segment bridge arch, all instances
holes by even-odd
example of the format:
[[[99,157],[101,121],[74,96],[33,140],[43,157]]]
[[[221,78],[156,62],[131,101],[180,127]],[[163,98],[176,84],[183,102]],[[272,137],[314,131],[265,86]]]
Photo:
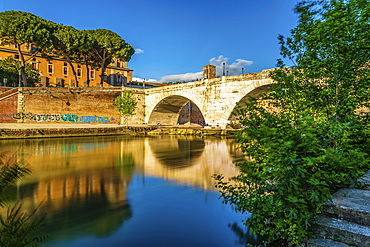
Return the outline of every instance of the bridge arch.
[[[235,111],[235,110],[238,105],[243,108],[243,103],[248,101],[249,96],[250,97],[256,97],[261,94],[266,93],[271,91],[270,89],[271,81],[268,82],[268,83],[254,87],[248,88],[242,90],[235,96],[234,101],[230,106],[225,112],[222,117],[222,119],[228,120],[225,122],[229,124],[232,126],[232,125],[237,123],[236,116],[234,115]]]
[[[203,114],[197,105],[192,101],[188,98],[180,95],[172,95],[165,98],[158,102],[151,112],[148,120],[148,124],[157,124],[159,123],[163,125],[170,125],[183,124],[187,122],[191,123],[195,123],[199,124],[200,122],[204,122]],[[183,118],[187,118],[190,120],[179,120],[180,116],[183,116]]]

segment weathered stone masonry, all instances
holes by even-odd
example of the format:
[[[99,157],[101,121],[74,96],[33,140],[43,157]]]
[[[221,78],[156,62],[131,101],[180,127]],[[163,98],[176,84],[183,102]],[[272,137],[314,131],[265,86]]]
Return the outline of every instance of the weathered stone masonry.
[[[95,123],[120,123],[120,117],[114,105],[114,99],[121,94],[121,88],[118,87],[114,88],[19,88],[17,96],[12,98],[12,103],[17,102],[17,109],[5,110],[4,118],[0,118],[0,122],[40,122],[68,122],[72,123],[76,122]],[[136,115],[130,119],[130,123],[144,122],[143,114],[144,104],[144,91],[139,89],[134,89],[135,96],[138,102],[138,107],[136,111]],[[1,100],[1,109],[5,108]]]
[[[199,123],[200,118],[210,125],[225,127],[231,121],[231,114],[238,102],[245,100],[247,95],[256,95],[269,90],[268,87],[274,82],[268,76],[269,70],[265,70],[259,73],[248,74],[208,79],[156,88],[148,89],[136,89],[124,88],[124,90],[133,90],[138,103],[135,115],[129,119],[129,124],[141,124],[146,123],[151,124],[174,125],[178,123],[185,123],[187,118],[193,123]],[[0,94],[1,114],[0,122],[60,122],[107,123],[120,123],[120,117],[114,105],[114,99],[121,94],[121,87],[100,88],[45,88],[19,88],[17,93],[4,97],[5,94],[11,94],[11,88],[0,88],[7,93]],[[191,104],[191,109],[185,106]]]

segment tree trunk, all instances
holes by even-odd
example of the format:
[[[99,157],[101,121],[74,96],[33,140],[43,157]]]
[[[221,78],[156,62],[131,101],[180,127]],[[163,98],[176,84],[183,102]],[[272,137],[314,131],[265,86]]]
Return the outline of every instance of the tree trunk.
[[[25,70],[25,61],[22,53],[21,50],[19,43],[16,40],[15,43],[17,46],[18,54],[21,60],[21,68],[20,66],[22,80],[23,82],[23,86],[26,87],[27,87],[27,80]]]
[[[75,78],[76,83],[76,87],[78,87],[78,84],[77,75],[71,60],[63,51],[62,53],[65,59],[66,57],[67,61],[71,68],[74,76]]]
[[[90,72],[88,64],[87,57],[84,55],[83,55],[85,62],[86,70],[87,80],[86,82],[88,87],[90,84]]]
[[[67,60],[72,70],[73,74],[75,78],[76,83],[76,87],[78,87],[78,84],[77,75],[73,65],[70,59],[68,57]]]
[[[102,57],[100,58],[102,58],[101,65],[101,70],[102,68],[101,75],[101,87],[103,87],[104,78],[105,62],[107,58],[106,56],[106,52],[107,54],[106,50],[105,50]]]
[[[23,62],[23,66],[22,64],[20,68],[21,70],[21,75],[23,83],[23,86],[26,87],[27,87],[27,82],[25,70],[25,66]]]
[[[105,70],[104,66],[105,60],[102,60],[101,67],[101,85],[103,88],[104,76],[104,68]]]

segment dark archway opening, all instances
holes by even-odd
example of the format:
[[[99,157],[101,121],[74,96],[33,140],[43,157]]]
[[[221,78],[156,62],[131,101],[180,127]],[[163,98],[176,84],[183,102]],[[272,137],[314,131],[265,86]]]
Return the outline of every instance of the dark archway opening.
[[[234,108],[230,115],[228,119],[229,122],[228,127],[230,128],[237,129],[241,128],[241,124],[239,123],[237,114],[236,109],[238,106],[240,109],[244,109],[245,107],[245,103],[249,101],[249,97],[257,97],[262,94],[265,93],[267,93],[271,91],[269,85],[265,85],[257,88],[253,90],[242,98],[237,104]]]
[[[204,119],[203,115],[198,107],[192,102],[188,98],[181,96],[171,96],[166,98],[159,102],[152,112],[149,119],[148,124],[174,125],[181,124],[179,125],[189,124],[187,125],[194,124],[200,124],[198,125],[204,124]]]

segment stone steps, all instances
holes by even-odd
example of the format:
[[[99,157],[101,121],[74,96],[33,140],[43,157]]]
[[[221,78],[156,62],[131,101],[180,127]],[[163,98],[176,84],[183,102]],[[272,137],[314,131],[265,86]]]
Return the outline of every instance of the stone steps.
[[[321,215],[316,218],[314,225],[314,232],[315,236],[328,239],[339,242],[348,244],[353,246],[357,246],[366,247],[370,246],[370,227],[364,226],[351,222],[330,217],[323,215]]]
[[[350,188],[342,189],[335,193],[332,198],[332,202],[328,202],[323,205],[322,214],[317,216],[313,225],[313,231],[317,239],[310,239],[307,246],[314,247],[342,247],[347,246],[370,247],[370,191],[369,187],[364,186],[360,189]],[[359,180],[362,184],[370,184],[370,171]]]
[[[349,247],[351,246],[343,243],[342,243],[330,240],[331,239],[318,238],[316,239],[310,239],[307,244],[307,247]]]
[[[349,188],[347,189],[342,189],[335,193],[332,198],[332,202],[324,203],[322,211],[327,215],[340,219],[356,223],[362,225],[366,226],[370,226],[370,190],[366,190],[354,189]]]

